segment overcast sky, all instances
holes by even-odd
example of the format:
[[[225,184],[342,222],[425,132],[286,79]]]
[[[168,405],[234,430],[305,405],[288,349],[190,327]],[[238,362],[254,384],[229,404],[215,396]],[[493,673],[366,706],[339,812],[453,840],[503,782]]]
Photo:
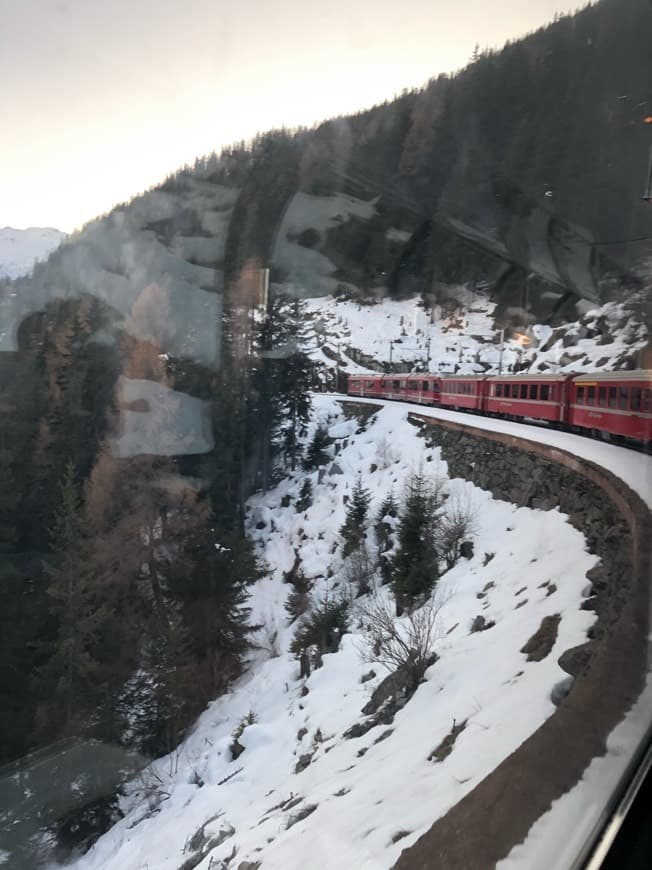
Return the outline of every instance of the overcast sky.
[[[304,124],[372,104],[465,64],[475,46],[498,46],[551,20],[555,12],[564,12],[579,5],[572,0],[424,0],[401,2],[385,0],[163,0],[0,0],[0,227],[52,226],[68,231],[161,180],[170,171],[204,153],[272,126]]]

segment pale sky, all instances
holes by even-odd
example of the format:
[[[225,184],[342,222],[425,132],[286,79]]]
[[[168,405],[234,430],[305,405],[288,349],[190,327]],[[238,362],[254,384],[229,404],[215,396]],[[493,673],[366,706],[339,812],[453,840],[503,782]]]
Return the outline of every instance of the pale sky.
[[[201,155],[274,126],[305,124],[372,105],[408,87],[419,86],[440,72],[450,72],[465,65],[475,45],[497,47],[579,5],[572,0],[427,0],[404,2],[384,0],[175,0],[0,0],[0,227],[54,226],[67,232],[163,179],[171,171]]]

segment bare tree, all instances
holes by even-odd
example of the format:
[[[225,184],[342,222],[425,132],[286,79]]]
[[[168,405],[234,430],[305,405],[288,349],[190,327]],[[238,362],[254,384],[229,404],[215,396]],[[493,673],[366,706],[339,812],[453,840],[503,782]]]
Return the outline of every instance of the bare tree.
[[[344,566],[344,573],[347,581],[355,591],[355,596],[358,597],[366,594],[370,592],[375,572],[375,568],[366,545],[363,540],[358,547],[352,551],[345,561]]]
[[[460,550],[463,543],[477,532],[477,507],[468,493],[462,493],[456,490],[450,495],[445,504],[445,508],[438,520],[435,537],[437,549],[440,556],[445,562],[448,571],[456,564],[460,557]]]
[[[380,594],[367,603],[358,605],[357,610],[363,624],[364,647],[361,651],[364,661],[381,664],[391,672],[402,671],[406,676],[410,692],[414,691],[423,679],[427,669],[434,661],[434,646],[441,636],[440,613],[444,602],[440,596],[429,599],[400,618],[395,617],[392,602],[387,594]]]

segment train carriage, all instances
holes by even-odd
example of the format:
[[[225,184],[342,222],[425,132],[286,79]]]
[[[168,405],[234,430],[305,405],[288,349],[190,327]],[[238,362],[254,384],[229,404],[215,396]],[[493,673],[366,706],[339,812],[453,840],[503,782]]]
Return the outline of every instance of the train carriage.
[[[354,374],[348,376],[347,387],[347,393],[350,395],[374,398],[379,398],[383,396],[382,391],[382,375]]]
[[[440,401],[441,406],[456,409],[474,410],[479,412],[483,410],[483,403],[485,376],[449,376],[442,378],[440,385],[441,396]]]
[[[570,394],[570,424],[575,427],[646,443],[652,441],[652,372],[644,370],[598,373],[582,375],[573,379]]]
[[[486,388],[485,411],[502,416],[534,419],[559,424],[568,422],[567,403],[572,375],[524,375],[495,376],[487,378]]]
[[[417,404],[440,405],[440,377],[424,374],[416,376],[412,375],[407,378],[405,398],[406,400]]]

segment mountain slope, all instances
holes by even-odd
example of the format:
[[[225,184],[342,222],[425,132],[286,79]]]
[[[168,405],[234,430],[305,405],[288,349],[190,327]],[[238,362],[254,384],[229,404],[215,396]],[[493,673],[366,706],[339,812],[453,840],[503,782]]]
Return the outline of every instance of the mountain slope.
[[[268,493],[248,502],[249,529],[271,573],[253,588],[251,620],[260,625],[259,648],[245,677],[203,714],[191,735],[171,757],[159,760],[132,783],[122,806],[127,815],[75,865],[81,868],[176,870],[181,866],[226,867],[260,861],[267,870],[313,867],[317,849],[319,868],[390,867],[401,852],[487,774],[555,710],[550,692],[567,677],[556,662],[563,650],[582,642],[596,616],[580,607],[587,588],[586,572],[595,562],[582,537],[559,512],[514,507],[461,480],[445,481],[451,499],[469,499],[476,511],[475,554],[442,575],[433,599],[437,613],[434,649],[438,657],[412,699],[399,711],[376,723],[360,712],[387,672],[365,660],[364,606],[387,597],[387,587],[378,586],[375,596],[356,597],[342,555],[338,530],[359,469],[372,495],[372,516],[391,487],[400,494],[410,470],[421,465],[431,477],[447,478],[438,448],[426,447],[400,406],[387,407],[367,421],[346,418],[334,399],[317,396],[314,423],[326,424],[332,441],[326,468],[307,474],[312,483],[312,504],[300,506],[304,473],[293,474]],[[323,656],[323,665],[304,678],[289,648],[296,626],[289,626],[285,605],[291,586],[285,580],[297,561],[312,584],[313,607],[343,594],[351,603],[350,627],[337,652]],[[561,616],[550,653],[530,662],[521,649],[545,620],[555,622]],[[481,615],[491,630],[474,632],[473,623]],[[235,729],[242,752],[233,757]],[[367,526],[369,550],[374,550],[373,531]]]

